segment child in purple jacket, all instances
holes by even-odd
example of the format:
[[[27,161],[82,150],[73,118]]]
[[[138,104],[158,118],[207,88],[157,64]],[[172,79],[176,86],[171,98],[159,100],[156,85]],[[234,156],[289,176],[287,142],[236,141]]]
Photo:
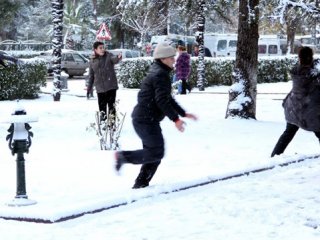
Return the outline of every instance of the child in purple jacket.
[[[191,69],[190,62],[190,56],[186,51],[186,47],[184,46],[180,46],[179,44],[178,48],[178,52],[179,54],[175,64],[176,72],[176,77],[177,81],[181,80],[182,84],[181,90],[181,94],[186,94],[186,90],[188,89],[190,91],[191,90],[189,85],[187,82],[187,80],[190,74]]]

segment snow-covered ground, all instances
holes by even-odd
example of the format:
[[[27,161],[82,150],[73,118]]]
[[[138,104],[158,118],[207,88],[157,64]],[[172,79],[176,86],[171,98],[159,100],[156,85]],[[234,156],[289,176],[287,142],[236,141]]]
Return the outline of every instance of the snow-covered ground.
[[[29,154],[25,154],[27,191],[29,198],[37,201],[36,205],[24,207],[10,207],[5,204],[15,197],[16,181],[15,156],[12,156],[5,140],[9,124],[0,123],[0,216],[35,218],[52,221],[79,213],[92,211],[122,203],[126,205],[59,223],[43,224],[0,219],[0,229],[1,239],[10,240],[22,238],[26,240],[37,239],[45,240],[60,239],[113,239],[117,240],[156,239],[229,239],[233,240],[252,239],[279,239],[283,240],[304,239],[320,239],[320,166],[319,159],[311,159],[285,167],[224,181],[176,193],[160,194],[180,188],[263,167],[267,167],[319,154],[319,143],[314,134],[300,130],[283,155],[270,159],[270,154],[278,138],[285,128],[285,123],[281,102],[291,87],[291,83],[260,84],[258,88],[257,109],[257,120],[225,119],[228,97],[227,93],[228,87],[214,87],[200,93],[196,90],[185,96],[177,95],[176,99],[187,111],[197,114],[199,118],[198,122],[187,121],[186,131],[182,134],[176,130],[173,123],[166,119],[161,123],[166,142],[166,154],[149,188],[137,190],[131,190],[135,178],[139,171],[139,166],[125,165],[120,176],[115,173],[114,168],[113,152],[100,150],[97,137],[94,132],[86,130],[94,118],[94,113],[97,108],[97,100],[78,96],[85,96],[85,80],[69,80],[69,91],[62,94],[61,102],[54,102],[49,94],[42,94],[38,100],[20,100],[29,115],[39,116],[39,121],[31,124],[34,135]],[[120,111],[127,113],[120,141],[122,149],[133,149],[140,148],[142,144],[132,128],[130,116],[132,109],[136,102],[137,90],[125,89],[121,88],[118,93]],[[17,103],[13,101],[1,101],[0,106],[0,119],[10,115]],[[43,91],[51,91],[50,83]]]

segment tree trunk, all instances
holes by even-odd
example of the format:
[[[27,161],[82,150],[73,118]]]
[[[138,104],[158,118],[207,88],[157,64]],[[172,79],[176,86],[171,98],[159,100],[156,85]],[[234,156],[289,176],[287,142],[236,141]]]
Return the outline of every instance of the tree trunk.
[[[296,11],[290,11],[290,7],[287,11],[286,18],[285,17],[287,28],[287,53],[294,53],[294,43],[297,27],[300,21],[300,19],[299,14],[297,17]]]
[[[98,21],[97,18],[97,0],[92,0],[93,8],[93,17],[95,21],[95,23],[96,25]]]
[[[53,41],[52,39],[53,47],[53,72],[54,76],[53,83],[53,97],[54,101],[60,101],[61,93],[61,51],[63,43],[62,31],[63,29],[63,9],[64,5],[63,0],[52,0],[52,7],[53,23],[54,27],[53,34]]]
[[[256,96],[257,92],[256,88],[257,84],[258,53],[258,43],[259,35],[258,31],[259,15],[259,0],[239,0],[239,15],[238,36],[235,67],[233,74],[233,84],[230,88],[229,93],[229,101],[226,114],[226,118],[235,116],[246,119],[251,118],[255,119],[256,111]]]
[[[286,53],[292,53],[290,54],[294,53],[294,41],[295,39],[296,27],[290,24],[287,24],[287,49]]]
[[[205,0],[199,0],[197,1],[198,7],[197,18],[196,23],[197,21],[197,32],[196,39],[199,46],[198,64],[197,73],[197,86],[199,89],[199,91],[204,91],[205,89],[205,74],[204,49],[204,39],[205,19],[204,12],[205,4]]]

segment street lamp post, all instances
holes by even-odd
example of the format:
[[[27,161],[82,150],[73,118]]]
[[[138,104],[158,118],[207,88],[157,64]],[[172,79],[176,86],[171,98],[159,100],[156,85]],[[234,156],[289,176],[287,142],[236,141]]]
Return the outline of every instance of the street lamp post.
[[[10,123],[11,124],[8,130],[9,133],[6,138],[9,148],[13,155],[17,154],[16,165],[17,180],[16,195],[14,199],[6,204],[9,206],[26,206],[36,204],[36,201],[28,199],[26,191],[25,168],[25,164],[24,153],[28,153],[31,145],[31,137],[33,137],[33,133],[30,131],[31,127],[28,123],[38,121],[37,118],[28,116],[25,110],[18,104],[17,108],[15,110],[12,114],[9,120],[5,122]]]

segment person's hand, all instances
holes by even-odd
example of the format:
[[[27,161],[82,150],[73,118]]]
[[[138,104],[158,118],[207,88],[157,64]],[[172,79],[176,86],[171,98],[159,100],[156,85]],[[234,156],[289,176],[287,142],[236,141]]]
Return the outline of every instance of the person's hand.
[[[118,59],[122,59],[122,54],[121,51],[118,55]]]
[[[175,120],[175,125],[177,129],[181,132],[184,132],[185,128],[185,122],[180,119],[179,118],[176,122]]]
[[[196,115],[190,113],[186,113],[185,116],[187,118],[191,119],[195,121],[199,119],[198,118]]]

